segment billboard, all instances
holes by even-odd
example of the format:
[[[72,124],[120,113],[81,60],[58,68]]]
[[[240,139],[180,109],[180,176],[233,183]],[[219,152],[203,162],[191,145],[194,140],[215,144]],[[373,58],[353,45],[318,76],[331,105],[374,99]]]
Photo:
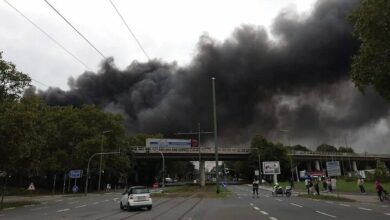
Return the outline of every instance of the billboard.
[[[339,161],[327,161],[326,163],[326,167],[328,175],[329,176],[341,176],[341,171]]]
[[[181,148],[191,148],[193,141],[190,139],[167,139],[151,138],[147,138],[146,141],[146,147],[149,148],[162,148],[166,147]]]
[[[280,174],[280,166],[279,161],[266,161],[264,162],[263,163],[263,174],[266,175]]]

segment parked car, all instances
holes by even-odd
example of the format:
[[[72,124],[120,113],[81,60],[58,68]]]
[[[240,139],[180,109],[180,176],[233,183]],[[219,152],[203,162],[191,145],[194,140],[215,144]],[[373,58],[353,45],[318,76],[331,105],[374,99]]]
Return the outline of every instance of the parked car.
[[[130,210],[136,208],[146,208],[149,210],[153,209],[152,208],[152,198],[150,197],[150,193],[148,188],[143,186],[133,186],[126,190],[122,195],[122,197],[120,203],[120,208]]]

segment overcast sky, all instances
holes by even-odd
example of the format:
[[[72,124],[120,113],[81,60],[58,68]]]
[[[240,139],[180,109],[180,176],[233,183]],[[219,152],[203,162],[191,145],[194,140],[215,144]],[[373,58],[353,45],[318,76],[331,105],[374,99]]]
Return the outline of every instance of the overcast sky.
[[[169,62],[177,61],[179,65],[186,65],[191,59],[200,35],[206,32],[215,39],[222,41],[228,37],[234,29],[242,24],[260,25],[268,28],[272,22],[273,18],[284,8],[294,6],[300,13],[309,12],[314,4],[314,0],[246,0],[242,1],[224,0],[198,0],[194,1],[172,0],[156,1],[148,0],[136,1],[112,0],[132,30],[136,35],[147,53],[152,59],[157,58]],[[69,77],[76,77],[82,74],[86,68],[60,48],[8,5],[4,1],[0,1],[0,49],[3,53],[4,59],[14,62],[19,70],[30,75],[33,79],[48,85],[68,90],[67,82]],[[133,60],[146,61],[146,58],[133,39],[116,13],[109,0],[86,0],[82,1],[70,0],[65,1],[55,0],[48,1],[107,57],[113,56],[116,64],[121,70],[129,65]],[[88,66],[93,71],[97,71],[103,58],[90,46],[42,0],[7,0]],[[47,88],[33,80],[34,85],[41,89]]]

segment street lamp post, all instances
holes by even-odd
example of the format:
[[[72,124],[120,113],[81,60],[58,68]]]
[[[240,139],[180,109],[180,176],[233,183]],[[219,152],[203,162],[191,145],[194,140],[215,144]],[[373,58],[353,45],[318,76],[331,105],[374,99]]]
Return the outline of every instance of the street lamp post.
[[[90,168],[89,170],[91,159],[92,161],[92,158],[98,155],[105,155],[116,154],[120,154],[120,152],[108,152],[104,153],[96,153],[91,156],[88,161],[87,170],[86,182],[85,189],[85,196],[87,195],[88,189],[88,184],[89,174]]]
[[[216,110],[216,105],[215,88],[215,77],[212,77],[212,83],[213,101],[213,108],[214,126],[214,137],[215,153],[216,171],[216,181],[217,191],[215,192],[219,193],[220,192],[219,185],[218,160],[218,152],[217,135],[217,127]]]
[[[162,189],[164,192],[165,184],[165,159],[163,153],[161,151],[157,150],[157,153],[158,151],[161,155],[162,159]]]
[[[100,154],[100,158],[99,173],[98,188],[98,192],[100,192],[101,186],[101,180],[102,168],[102,164],[103,154]],[[108,131],[104,131],[102,132],[101,141],[101,149],[100,153],[103,153],[103,144],[104,134],[111,132],[113,131],[111,130],[106,130]]]

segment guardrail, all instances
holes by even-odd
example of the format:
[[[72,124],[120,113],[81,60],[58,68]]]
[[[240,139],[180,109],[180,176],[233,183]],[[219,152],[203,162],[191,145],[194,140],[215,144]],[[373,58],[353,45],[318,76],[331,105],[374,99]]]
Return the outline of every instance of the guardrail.
[[[307,151],[290,151],[289,154],[295,156],[307,155],[310,156],[326,156],[333,157],[331,156],[338,157],[336,156],[351,157],[358,157],[377,158],[390,158],[390,154],[374,154],[356,153],[338,152],[325,152]]]

